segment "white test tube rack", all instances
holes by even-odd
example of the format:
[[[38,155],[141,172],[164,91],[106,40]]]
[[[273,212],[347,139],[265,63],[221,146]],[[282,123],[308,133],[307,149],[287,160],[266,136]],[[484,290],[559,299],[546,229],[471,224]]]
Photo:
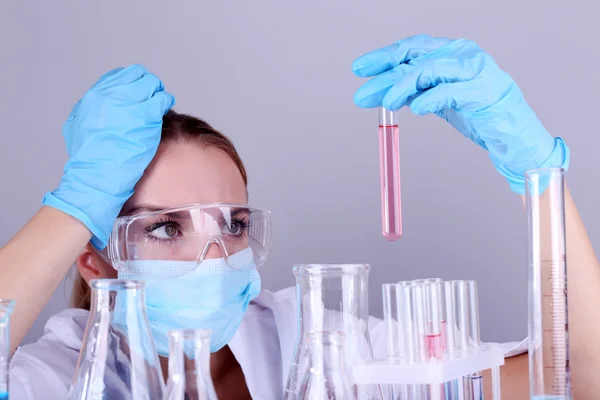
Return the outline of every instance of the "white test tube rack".
[[[352,372],[354,383],[359,384],[440,384],[471,375],[477,372],[492,369],[492,379],[494,370],[498,370],[500,366],[504,365],[504,353],[502,349],[494,345],[483,345],[482,347],[469,354],[457,358],[433,362],[410,363],[406,362],[395,362],[387,360],[378,360],[364,364],[357,364],[352,367]]]
[[[480,343],[479,334],[479,321],[477,287],[475,281],[455,281],[445,282],[439,279],[422,280],[383,285],[384,309],[384,322],[386,326],[386,337],[387,357],[383,360],[376,360],[361,364],[353,365],[351,369],[352,377],[355,384],[404,385],[439,385],[480,375],[482,371],[491,370],[492,384],[492,400],[501,400],[499,367],[504,365],[504,350],[497,345]],[[458,399],[470,399],[476,397],[463,393],[463,390],[484,390],[479,378],[479,388],[464,388],[461,384]]]

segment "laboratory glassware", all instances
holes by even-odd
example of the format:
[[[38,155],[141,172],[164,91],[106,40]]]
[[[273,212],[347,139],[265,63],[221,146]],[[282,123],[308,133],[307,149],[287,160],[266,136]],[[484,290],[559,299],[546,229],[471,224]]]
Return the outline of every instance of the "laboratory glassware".
[[[1,367],[0,376],[0,400],[4,400],[9,398],[8,394],[9,392],[9,373],[10,351],[10,317],[14,309],[15,301],[6,299],[0,299],[0,369]]]
[[[307,362],[303,364],[303,369],[299,371],[299,387],[295,393],[288,392],[285,400],[358,400],[357,393],[353,391],[344,349],[345,339],[343,332],[321,331],[311,331],[305,339],[307,346]]]
[[[111,279],[91,280],[91,303],[90,312],[76,369],[73,383],[69,392],[69,400],[99,400],[103,399],[120,400],[162,400],[164,392],[163,376],[146,313],[144,292],[146,284],[142,281]]]
[[[396,117],[396,112],[381,107],[379,110],[379,135],[380,157],[380,171],[382,226],[382,233],[385,238],[391,241],[398,239],[402,234],[402,214],[401,199],[400,166],[399,129]]]
[[[303,370],[308,359],[307,355],[309,350],[307,339],[310,333],[316,331],[340,331],[344,333],[346,362],[350,365],[367,362],[374,359],[368,325],[369,314],[368,309],[368,277],[370,266],[365,264],[309,264],[294,266],[293,271],[295,276],[298,307],[298,329],[294,353],[285,390],[288,396],[297,395],[301,383],[299,372]],[[352,382],[352,387],[359,400],[380,400],[383,396],[380,385],[357,385]]]
[[[218,400],[210,373],[210,345],[211,331],[204,329],[183,329],[169,331],[169,376],[167,384],[165,400],[182,400],[186,399],[205,400]]]
[[[383,296],[384,325],[386,332],[386,360],[354,367],[354,377],[362,383],[378,383],[391,385],[391,399],[430,400],[479,400],[483,399],[482,370],[493,368],[492,378],[493,400],[500,399],[498,370],[504,359],[502,350],[496,346],[482,344],[480,340],[478,299],[476,281],[443,281],[439,279],[421,279],[390,284],[384,284],[382,288]]]
[[[529,306],[528,310],[529,318],[529,382],[531,399],[567,400],[572,398],[570,377],[567,298],[567,266],[564,199],[564,171],[559,168],[543,168],[527,171],[525,175],[526,187],[526,206],[528,218],[529,238]]]
[[[468,306],[469,324],[469,335],[470,345],[475,348],[481,347],[480,330],[479,310],[478,305],[478,294],[477,283],[471,280],[465,282],[466,286]],[[481,371],[479,371],[464,378],[463,382],[465,385],[466,400],[483,400],[483,375]]]
[[[410,363],[415,362],[415,349],[419,339],[415,330],[413,330],[413,310],[411,306],[410,284],[400,283],[386,284],[382,285],[383,299],[383,317],[385,326],[386,340],[386,361],[390,363],[395,363],[406,362]],[[394,400],[420,400],[424,389],[421,385],[399,384],[397,385],[387,385],[387,398]]]

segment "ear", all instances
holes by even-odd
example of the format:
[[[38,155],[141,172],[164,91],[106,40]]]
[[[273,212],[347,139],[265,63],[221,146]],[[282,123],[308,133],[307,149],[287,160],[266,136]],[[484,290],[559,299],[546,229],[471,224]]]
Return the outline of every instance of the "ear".
[[[113,278],[117,275],[115,270],[103,260],[101,258],[91,246],[91,244],[88,244],[77,258],[76,260],[76,264],[81,275],[88,284],[92,279],[109,278]]]

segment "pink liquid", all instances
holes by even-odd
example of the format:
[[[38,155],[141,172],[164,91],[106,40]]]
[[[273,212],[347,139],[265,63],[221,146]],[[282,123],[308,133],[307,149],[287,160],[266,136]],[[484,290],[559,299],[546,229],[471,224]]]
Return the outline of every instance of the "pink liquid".
[[[442,345],[441,338],[442,340],[441,334],[432,334],[430,335],[426,335],[427,356],[429,360],[434,359],[441,359],[443,355]]]
[[[384,126],[380,125],[379,130],[380,156],[381,192],[382,216],[382,234],[389,240],[397,240],[402,234],[401,194],[400,177],[400,163],[399,132],[398,125],[388,125]]]

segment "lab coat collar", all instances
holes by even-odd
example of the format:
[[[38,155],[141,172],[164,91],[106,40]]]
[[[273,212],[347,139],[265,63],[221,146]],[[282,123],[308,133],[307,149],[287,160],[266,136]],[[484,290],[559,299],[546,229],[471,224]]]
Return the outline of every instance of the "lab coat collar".
[[[246,315],[236,334],[228,345],[242,368],[252,397],[259,399],[280,399],[285,388],[296,340],[297,328],[296,296],[294,286],[277,292],[263,290],[257,298],[252,302]],[[255,321],[256,313],[260,310],[271,317],[270,324],[266,319]],[[270,395],[262,393],[266,388],[265,382],[274,382],[277,378],[281,378],[280,385],[270,384]],[[273,366],[270,368],[257,368],[257,363],[252,360],[259,353],[261,358],[267,358],[258,365]],[[254,329],[258,321],[261,330]],[[276,373],[280,376],[268,376],[269,373]],[[257,334],[266,335],[266,337],[256,337]],[[252,387],[259,383],[261,387]],[[249,351],[250,347],[254,351]]]

